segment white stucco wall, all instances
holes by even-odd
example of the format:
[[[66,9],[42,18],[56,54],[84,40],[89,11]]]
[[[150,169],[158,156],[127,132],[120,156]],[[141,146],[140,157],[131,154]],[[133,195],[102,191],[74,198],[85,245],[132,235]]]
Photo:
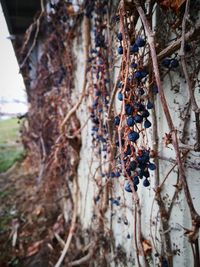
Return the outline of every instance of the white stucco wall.
[[[79,212],[82,223],[85,228],[89,227],[92,221],[94,203],[93,199],[97,191],[95,184],[92,178],[98,164],[95,160],[93,152],[92,154],[91,131],[92,124],[90,119],[87,124],[83,129],[81,134],[82,140],[82,146],[80,156],[80,161],[78,171],[78,176],[81,193]],[[124,192],[123,188],[124,178],[115,179],[113,193],[117,197],[121,197],[120,206],[113,206],[112,227],[117,246],[119,244],[125,248],[129,262],[128,266],[134,266],[134,242],[133,237],[134,207],[131,194]],[[172,249],[180,249],[180,254],[173,257],[174,266],[179,267],[186,267],[193,266],[193,259],[191,247],[184,235],[184,228],[191,228],[191,221],[184,193],[180,191],[172,210],[171,217],[169,221],[169,230],[171,239]],[[141,206],[142,232],[145,238],[151,241],[150,230],[159,238],[160,234],[158,208],[154,199],[155,195],[154,186],[154,172],[151,172],[151,184],[150,188],[146,188],[139,186],[138,194],[141,201]],[[180,118],[183,108],[188,100],[188,95],[186,86],[182,78],[179,77],[179,69],[171,73],[173,80],[175,80],[179,88],[179,92],[172,91],[168,76],[164,79],[163,84],[164,89],[173,121],[179,132],[183,123]],[[200,174],[199,170],[200,168],[199,153],[192,151],[188,156],[186,162],[189,162],[189,167],[186,163],[186,174],[189,186],[196,210],[200,213],[200,197],[199,190]],[[169,132],[166,120],[161,107],[159,97],[157,94],[156,107],[158,125],[159,149],[158,147],[159,156],[172,160],[176,160],[172,146],[164,147],[163,137]],[[77,61],[75,76],[75,81],[74,100],[76,102],[82,90],[84,75],[84,64],[83,41],[79,35],[79,41],[75,40],[74,45],[74,51]],[[168,177],[163,188],[162,195],[166,207],[169,206],[172,197],[174,193],[177,176],[177,168],[175,168]],[[91,99],[86,97],[77,112],[78,117],[83,127],[89,116],[88,107],[88,103]],[[169,162],[169,160],[160,160],[160,183],[164,178],[174,163]],[[189,124],[188,130],[191,134],[188,143],[194,144],[195,128],[193,116]],[[152,224],[150,219],[152,206],[153,201],[154,201],[152,221],[157,222],[157,228]],[[111,211],[107,211],[108,222],[107,226],[110,227]],[[156,258],[151,261],[151,266],[158,266]],[[159,251],[161,246],[157,239],[156,244]],[[119,69],[115,68],[115,78]],[[149,130],[149,138],[151,138],[152,130]],[[193,162],[197,169],[191,168]],[[123,223],[127,219],[128,225]],[[130,238],[126,237],[130,233]]]

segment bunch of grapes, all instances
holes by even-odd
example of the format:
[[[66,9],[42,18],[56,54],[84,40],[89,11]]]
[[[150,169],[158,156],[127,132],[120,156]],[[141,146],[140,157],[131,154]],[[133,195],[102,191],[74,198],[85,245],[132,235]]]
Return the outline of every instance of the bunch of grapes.
[[[138,36],[130,45],[129,49],[130,49],[129,53],[131,61],[127,80],[126,84],[123,74],[121,80],[118,84],[117,100],[122,103],[122,112],[114,117],[114,124],[117,131],[119,126],[121,130],[121,139],[119,142],[119,135],[116,141],[116,145],[119,149],[120,154],[119,158],[120,170],[128,181],[125,186],[125,190],[128,192],[132,192],[132,188],[134,188],[136,192],[141,179],[143,186],[148,187],[150,184],[150,174],[149,170],[156,170],[156,165],[150,161],[151,155],[151,151],[147,144],[143,140],[146,133],[146,129],[150,128],[152,124],[149,118],[150,116],[150,110],[154,108],[154,105],[150,98],[149,74],[143,63],[143,57],[146,46],[146,41],[144,37]],[[117,37],[120,43],[118,50],[118,54],[121,55],[126,56],[127,50],[123,46],[123,37],[122,33],[118,33]],[[156,94],[158,90],[155,85],[151,85],[151,92]],[[119,174],[119,168],[117,172]]]

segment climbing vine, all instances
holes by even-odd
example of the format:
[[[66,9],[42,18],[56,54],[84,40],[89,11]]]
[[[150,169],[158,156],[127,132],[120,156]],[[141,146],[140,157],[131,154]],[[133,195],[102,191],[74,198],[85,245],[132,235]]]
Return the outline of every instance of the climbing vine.
[[[130,195],[132,200],[131,217],[124,220],[127,227],[131,225],[132,241],[137,266],[174,266],[174,256],[178,254],[171,243],[170,222],[175,202],[183,190],[189,210],[191,223],[189,229],[183,228],[192,249],[195,267],[200,265],[198,236],[200,224],[200,216],[193,200],[192,192],[188,184],[187,167],[191,165],[189,159],[191,152],[197,155],[200,149],[199,111],[197,89],[199,90],[199,43],[197,39],[200,27],[198,18],[190,1],[156,1],[115,1],[84,1],[48,1],[45,9],[42,4],[42,11],[36,19],[36,23],[31,26],[26,33],[21,54],[22,60],[21,69],[28,82],[27,92],[30,108],[28,114],[28,124],[24,130],[22,138],[28,151],[29,159],[39,165],[37,181],[39,185],[52,199],[64,194],[61,205],[69,235],[63,237],[66,242],[57,234],[57,241],[62,243],[63,250],[55,266],[59,267],[67,256],[67,266],[78,266],[93,261],[100,266],[109,266],[109,257],[113,257],[115,262],[121,262],[126,266],[128,258],[122,247],[116,247],[117,241],[114,234],[114,221],[117,207],[128,209],[127,199]],[[73,258],[73,249],[76,245],[76,240],[82,233],[77,234],[78,224],[81,230],[81,214],[79,207],[83,181],[78,169],[82,160],[80,156],[86,132],[89,131],[88,142],[92,152],[88,157],[88,183],[94,182],[93,202],[88,232],[88,243],[84,240],[77,258]],[[168,96],[164,87],[170,88],[173,96],[180,93],[181,83],[185,86],[188,96],[184,103],[185,107],[180,107],[181,119],[180,128],[175,124],[171,101]],[[151,212],[149,220],[150,228],[149,236],[144,230],[143,221],[143,198],[148,190],[153,194]],[[80,52],[73,48],[75,42],[82,42],[84,61],[84,71],[80,92],[76,87],[77,70]],[[175,188],[168,206],[164,200],[165,187],[168,183],[169,177],[175,169],[178,177],[174,182]],[[164,161],[173,162],[167,173],[163,172],[162,167]],[[173,149],[174,159],[165,157],[164,149]],[[41,53],[35,62],[33,53],[37,46],[41,46]],[[82,120],[80,110],[84,108],[90,116]],[[194,128],[194,143],[190,142],[191,133],[187,131]],[[160,127],[160,113],[165,125]],[[191,167],[199,170],[198,162]],[[34,41],[30,36],[35,30]],[[153,214],[157,203],[157,215]],[[87,198],[88,185],[84,193]],[[131,238],[128,232],[127,239]],[[163,128],[159,133],[159,127]],[[67,206],[69,217],[66,211]]]

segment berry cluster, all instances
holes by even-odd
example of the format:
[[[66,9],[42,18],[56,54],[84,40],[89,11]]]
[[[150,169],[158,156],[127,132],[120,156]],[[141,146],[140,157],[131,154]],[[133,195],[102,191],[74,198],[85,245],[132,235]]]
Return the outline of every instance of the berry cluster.
[[[92,79],[92,95],[93,101],[91,109],[91,118],[93,125],[91,134],[93,138],[92,140],[93,146],[99,158],[107,159],[108,149],[108,131],[107,127],[105,114],[107,114],[109,102],[110,97],[108,88],[109,82],[107,75],[106,66],[106,54],[107,50],[105,24],[104,22],[105,20],[106,5],[107,5],[106,1],[96,1],[91,9],[95,12],[89,14],[94,17],[94,47],[90,50],[89,67]]]
[[[143,65],[143,54],[146,44],[144,37],[138,36],[130,46],[130,52],[131,62],[128,78],[125,85],[123,73],[121,80],[118,84],[117,100],[121,102],[124,109],[122,109],[122,114],[118,114],[114,119],[114,124],[116,128],[121,127],[121,142],[116,141],[116,146],[118,146],[121,154],[120,155],[119,160],[123,174],[128,181],[125,186],[125,190],[128,192],[132,192],[132,188],[134,188],[136,192],[141,179],[143,179],[143,186],[147,187],[151,184],[149,180],[150,176],[149,170],[155,170],[156,168],[155,164],[150,161],[150,150],[144,142],[145,130],[146,129],[151,127],[151,122],[149,119],[150,114],[149,110],[153,109],[154,105],[150,97],[148,71]],[[117,37],[120,43],[118,50],[118,54],[123,54],[127,51],[123,46],[123,37],[122,33],[118,33]],[[158,88],[151,84],[151,91],[154,95],[158,92]],[[121,143],[121,147],[119,147],[119,143]]]

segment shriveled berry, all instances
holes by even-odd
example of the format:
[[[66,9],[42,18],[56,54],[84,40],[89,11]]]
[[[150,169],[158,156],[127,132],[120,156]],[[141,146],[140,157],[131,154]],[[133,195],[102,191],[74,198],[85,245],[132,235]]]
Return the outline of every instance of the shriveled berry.
[[[128,135],[128,139],[133,142],[136,142],[139,138],[139,133],[134,131],[131,131]]]
[[[151,123],[147,118],[144,123],[144,127],[146,128],[150,128],[151,127]]]
[[[131,237],[129,233],[127,235],[127,239],[130,239]]]
[[[127,121],[127,125],[130,127],[132,127],[134,124],[134,118],[132,117],[128,117]]]
[[[150,184],[149,180],[147,179],[146,178],[143,182],[143,186],[148,187]]]

